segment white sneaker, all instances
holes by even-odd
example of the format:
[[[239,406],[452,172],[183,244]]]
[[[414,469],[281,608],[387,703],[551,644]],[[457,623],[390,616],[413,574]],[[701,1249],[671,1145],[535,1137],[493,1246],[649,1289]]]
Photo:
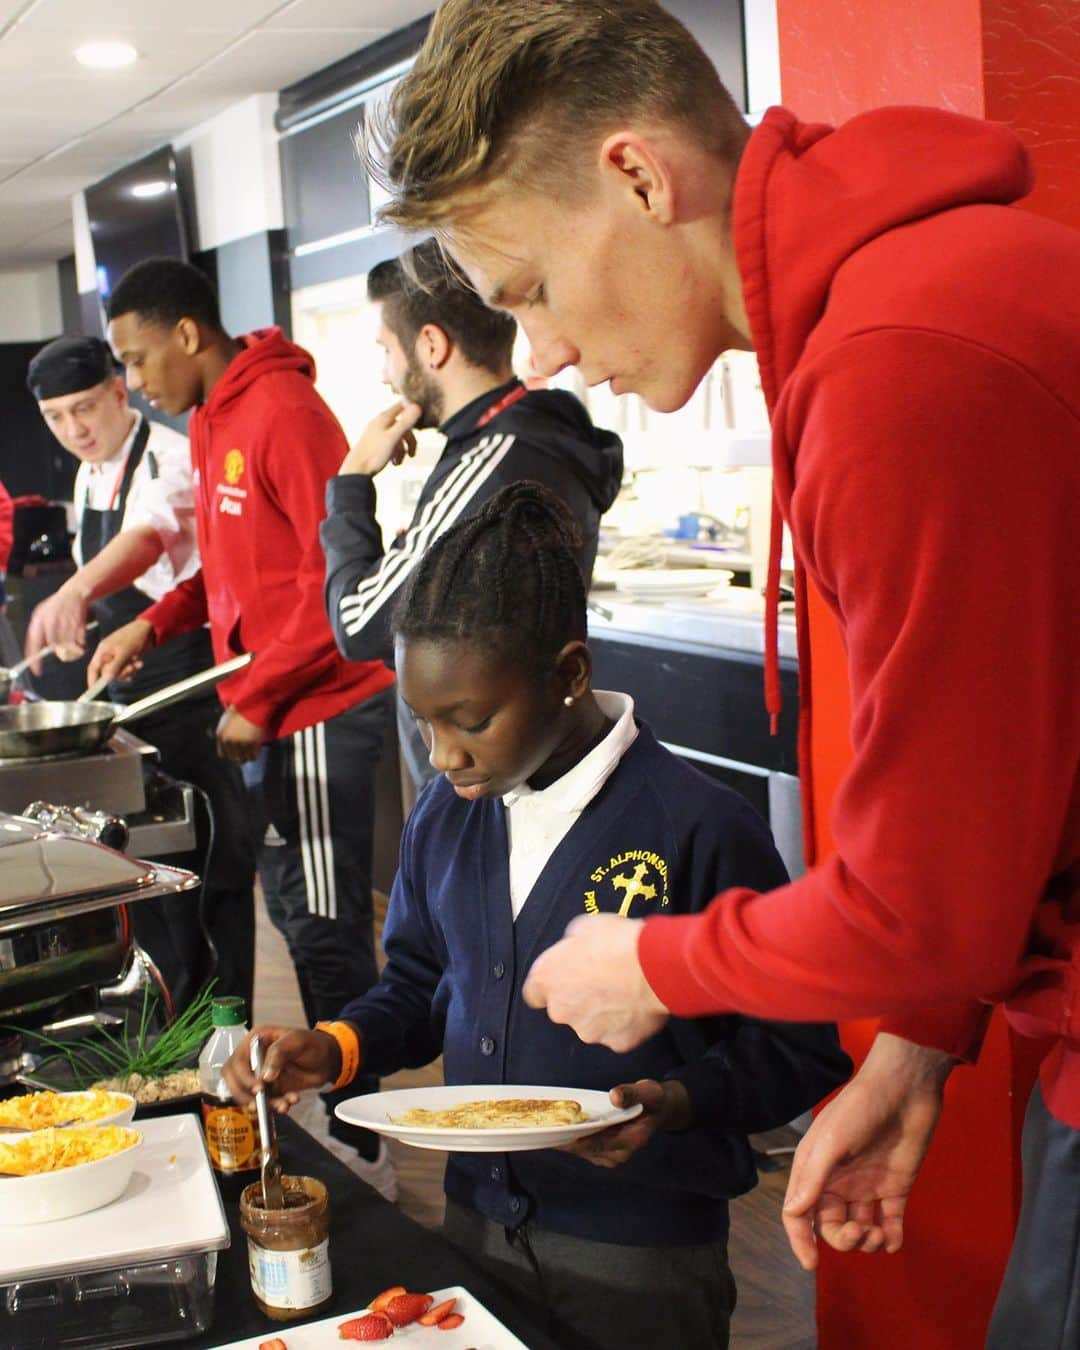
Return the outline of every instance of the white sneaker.
[[[378,1153],[375,1159],[369,1162],[354,1151],[348,1165],[356,1174],[390,1203],[396,1203],[398,1199],[398,1185],[395,1165],[385,1139],[380,1138]]]

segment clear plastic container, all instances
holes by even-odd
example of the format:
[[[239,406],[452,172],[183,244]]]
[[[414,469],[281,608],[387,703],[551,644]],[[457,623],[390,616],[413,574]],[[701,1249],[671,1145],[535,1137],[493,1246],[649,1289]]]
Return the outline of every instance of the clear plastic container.
[[[189,1114],[135,1121],[144,1136],[135,1181],[122,1196],[101,1209],[55,1222],[0,1228],[0,1349],[5,1350],[72,1350],[164,1345],[200,1334],[211,1326],[218,1251],[229,1245],[229,1229],[218,1188],[211,1171],[199,1122]]]
[[[217,1251],[209,1252],[97,1271],[38,1280],[22,1280],[0,1287],[0,1344],[21,1347],[109,1350],[184,1341],[208,1329],[211,1325]]]

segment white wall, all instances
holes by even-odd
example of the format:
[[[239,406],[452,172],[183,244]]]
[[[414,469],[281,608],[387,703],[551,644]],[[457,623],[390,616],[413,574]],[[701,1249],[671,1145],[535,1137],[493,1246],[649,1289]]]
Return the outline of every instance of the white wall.
[[[62,323],[59,272],[56,264],[48,264],[34,269],[0,271],[0,342],[30,342],[52,338],[61,333]]]
[[[277,94],[257,94],[231,106],[217,116],[172,141],[178,151],[187,149],[191,154],[196,212],[196,249],[205,250],[267,230],[283,228],[284,216],[277,137],[274,120],[277,103]]]

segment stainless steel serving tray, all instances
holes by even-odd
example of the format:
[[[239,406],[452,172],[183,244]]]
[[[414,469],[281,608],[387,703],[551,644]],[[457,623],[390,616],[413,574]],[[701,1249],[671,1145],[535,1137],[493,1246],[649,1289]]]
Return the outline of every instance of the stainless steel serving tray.
[[[196,876],[186,870],[141,862],[91,841],[62,834],[21,817],[0,815],[0,933],[113,905],[189,890],[199,884]]]

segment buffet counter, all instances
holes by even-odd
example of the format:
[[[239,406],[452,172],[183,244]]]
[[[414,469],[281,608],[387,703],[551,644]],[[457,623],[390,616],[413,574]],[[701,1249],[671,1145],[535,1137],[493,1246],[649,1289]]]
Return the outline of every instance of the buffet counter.
[[[589,624],[590,636],[598,638],[623,638],[661,647],[672,643],[722,649],[764,656],[764,599],[748,588],[731,588],[719,598],[680,599],[661,602],[630,597],[613,590],[594,590],[590,596]],[[797,658],[795,619],[792,613],[781,613],[779,621],[779,654],[782,659],[794,662]]]

